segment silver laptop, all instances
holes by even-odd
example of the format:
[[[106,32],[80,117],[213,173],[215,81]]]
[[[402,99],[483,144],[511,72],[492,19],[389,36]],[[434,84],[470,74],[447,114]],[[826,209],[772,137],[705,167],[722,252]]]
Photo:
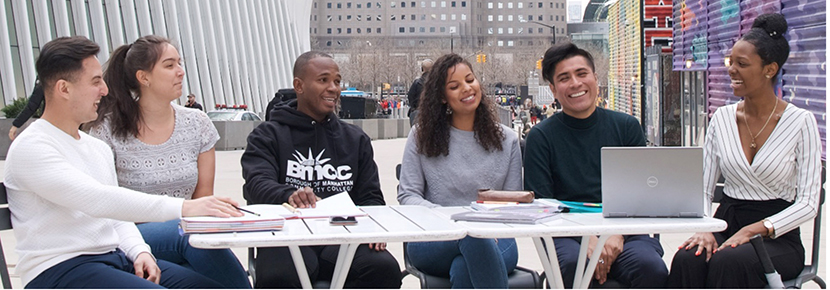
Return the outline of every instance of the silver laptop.
[[[703,187],[703,149],[699,147],[606,147],[601,149],[601,169],[603,212],[603,217],[704,217],[705,203]]]

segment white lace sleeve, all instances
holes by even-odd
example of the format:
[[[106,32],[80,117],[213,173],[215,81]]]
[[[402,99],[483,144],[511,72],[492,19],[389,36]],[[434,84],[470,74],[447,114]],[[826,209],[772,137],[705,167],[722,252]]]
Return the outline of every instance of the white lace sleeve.
[[[200,144],[200,154],[207,151],[214,147],[216,142],[220,139],[218,132],[212,122],[207,115],[203,112],[199,112],[197,119],[196,117],[200,130],[201,135]]]

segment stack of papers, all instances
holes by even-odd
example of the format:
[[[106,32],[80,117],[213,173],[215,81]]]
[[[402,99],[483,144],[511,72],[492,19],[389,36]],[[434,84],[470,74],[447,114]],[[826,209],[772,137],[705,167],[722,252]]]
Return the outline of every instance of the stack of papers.
[[[217,233],[236,232],[259,231],[270,231],[281,230],[284,224],[285,218],[271,209],[275,207],[274,205],[251,205],[240,208],[259,214],[259,216],[248,213],[241,217],[220,218],[218,217],[185,217],[181,219],[180,224],[182,232],[186,234],[197,233]]]
[[[547,202],[547,201],[537,199],[530,203],[521,203],[499,202],[487,202],[475,201],[471,202],[471,208],[477,211],[508,211],[547,212],[557,213],[558,212],[568,212],[569,208],[561,204]]]
[[[456,221],[483,222],[511,223],[528,224],[534,224],[541,223],[557,219],[561,217],[559,213],[539,211],[524,211],[508,210],[506,211],[471,211],[453,214],[451,218]]]
[[[293,213],[284,207],[282,207],[286,210],[282,211],[283,218],[318,218],[341,217],[349,217],[366,216],[368,215],[356,206],[347,192],[342,192],[318,201],[317,201],[314,208],[302,208],[296,209]]]

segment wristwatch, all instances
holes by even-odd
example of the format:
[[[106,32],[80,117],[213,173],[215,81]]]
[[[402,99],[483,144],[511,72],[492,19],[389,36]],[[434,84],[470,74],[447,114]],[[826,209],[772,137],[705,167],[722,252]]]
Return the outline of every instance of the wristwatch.
[[[761,222],[763,222],[763,226],[767,229],[767,236],[769,237],[773,237],[774,235],[774,228],[772,222],[767,219],[765,219]]]

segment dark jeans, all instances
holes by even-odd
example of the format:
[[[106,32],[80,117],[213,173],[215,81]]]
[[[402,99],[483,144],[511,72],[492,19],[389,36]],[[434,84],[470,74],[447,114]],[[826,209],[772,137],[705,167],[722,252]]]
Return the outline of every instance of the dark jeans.
[[[189,243],[189,235],[183,236],[179,234],[178,227],[179,219],[163,222],[155,222],[138,224],[137,226],[145,241],[150,247],[156,259],[168,261],[187,268],[205,276],[210,277],[227,288],[236,289],[250,289],[251,285],[246,272],[237,258],[230,249],[200,249],[192,247]]]
[[[449,277],[453,288],[469,289],[473,288],[506,289],[508,285],[508,274],[515,269],[518,258],[518,254],[515,239],[486,239],[473,238],[468,236],[460,240],[432,242],[416,242],[408,243],[406,248],[410,263],[421,271],[434,276]]]
[[[223,288],[218,282],[183,267],[161,260],[156,261],[162,273],[159,285],[135,275],[133,263],[127,259],[123,252],[118,250],[109,253],[97,255],[82,255],[62,262],[44,271],[26,285],[25,288],[41,289],[46,288],[91,288],[108,289],[117,288],[155,288],[159,289],[168,288]]]
[[[401,288],[401,271],[396,259],[386,250],[379,252],[369,248],[367,244],[361,244],[357,249],[343,288]],[[257,255],[255,264],[256,270],[256,277],[255,288],[301,288],[301,284],[292,258],[287,247],[271,247],[269,248],[257,248]],[[312,284],[318,280],[331,280],[340,246],[335,244],[325,246],[310,246],[300,247],[304,262]]]
[[[663,250],[658,240],[647,235],[625,236],[623,250],[612,265],[608,277],[632,288],[664,288],[668,274],[668,270],[662,258]],[[566,237],[562,238],[553,238],[565,288],[572,288],[581,241],[581,237]]]

